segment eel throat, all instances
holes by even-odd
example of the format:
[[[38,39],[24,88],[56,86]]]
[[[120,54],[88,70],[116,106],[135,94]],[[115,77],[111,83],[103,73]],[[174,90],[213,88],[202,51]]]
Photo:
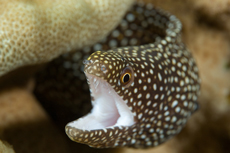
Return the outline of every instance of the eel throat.
[[[72,127],[77,129],[88,130],[95,130],[107,128],[112,128],[116,126],[130,126],[134,124],[135,124],[134,119],[134,117],[132,113],[127,106],[124,101],[114,90],[108,83],[100,78],[97,77],[86,72],[87,80],[90,87],[91,96],[93,108],[89,114],[78,120],[70,123],[66,126]]]

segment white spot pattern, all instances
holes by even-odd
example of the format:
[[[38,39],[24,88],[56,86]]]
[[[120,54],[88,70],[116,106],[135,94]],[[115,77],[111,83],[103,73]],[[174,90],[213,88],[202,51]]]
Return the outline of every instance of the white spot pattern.
[[[88,58],[88,62],[85,67],[85,71],[105,80],[112,86],[117,93],[125,102],[133,113],[137,123],[130,127],[120,126],[109,128],[100,129],[92,131],[85,131],[81,129],[72,128],[67,126],[66,131],[69,136],[75,141],[88,144],[94,147],[102,148],[105,147],[125,146],[138,147],[145,147],[156,146],[167,140],[171,135],[178,133],[186,122],[191,113],[195,111],[197,107],[197,97],[199,93],[199,79],[197,67],[191,55],[182,43],[180,38],[181,24],[179,20],[174,16],[156,9],[150,4],[146,6],[143,4],[139,4],[133,8],[145,21],[141,21],[141,27],[146,28],[149,26],[153,26],[159,31],[158,35],[154,37],[154,42],[149,44],[138,46],[126,47],[110,50],[105,52],[101,51],[97,51]],[[108,45],[115,48],[119,44],[127,44],[134,45],[139,44],[139,40],[135,38],[130,38],[135,35],[136,21],[139,18],[130,12],[125,16],[126,20],[122,21],[121,27],[125,29],[128,27],[131,29],[126,29],[124,34],[126,38],[122,38],[121,43],[114,39],[123,33],[118,30],[112,32],[113,39],[110,40]],[[121,72],[128,66],[132,67],[134,79],[128,86],[121,82],[120,77]],[[102,62],[105,66],[106,71],[101,71],[101,66]],[[102,47],[97,44],[96,48]],[[125,39],[128,43],[123,43]]]

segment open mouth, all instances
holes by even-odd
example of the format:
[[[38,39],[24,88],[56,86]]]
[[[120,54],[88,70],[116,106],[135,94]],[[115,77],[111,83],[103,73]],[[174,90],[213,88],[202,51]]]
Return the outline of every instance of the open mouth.
[[[67,126],[73,127],[78,129],[87,130],[95,130],[100,129],[109,128],[117,126],[131,126],[135,124],[134,117],[132,113],[124,101],[114,90],[107,82],[100,78],[86,72],[86,75],[90,89],[92,100],[92,104],[93,108],[89,114],[75,121],[69,123]]]

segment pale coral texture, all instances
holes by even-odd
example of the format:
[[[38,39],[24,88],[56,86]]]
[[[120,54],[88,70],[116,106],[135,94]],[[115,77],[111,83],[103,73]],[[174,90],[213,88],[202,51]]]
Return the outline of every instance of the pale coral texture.
[[[0,140],[0,153],[15,153],[12,147],[13,146],[11,146],[7,143]]]
[[[194,0],[195,3],[194,3],[196,7],[201,7],[205,9],[205,10],[209,12],[209,14],[210,14],[214,15],[218,13],[222,13],[226,11],[230,11],[229,9],[230,7],[230,0]]]
[[[218,25],[219,27],[223,29],[227,29],[228,30],[228,34],[230,34],[230,0],[195,0],[195,6],[196,8],[210,23]]]
[[[46,62],[56,57],[61,54],[83,46],[92,44],[101,39],[111,30],[116,26],[126,11],[132,4],[133,0],[118,0],[114,1],[108,0],[64,0],[66,1],[58,0],[0,0],[0,72],[0,76],[16,68],[21,66],[39,63]]]

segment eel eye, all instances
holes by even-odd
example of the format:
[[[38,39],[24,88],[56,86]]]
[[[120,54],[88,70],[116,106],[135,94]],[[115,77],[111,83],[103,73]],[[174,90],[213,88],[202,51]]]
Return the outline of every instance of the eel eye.
[[[125,87],[129,87],[134,80],[133,70],[130,66],[126,66],[128,67],[125,67],[120,76],[120,80],[121,84]]]
[[[124,75],[123,74],[123,79],[122,83],[127,83],[131,78],[131,74],[127,73]]]

